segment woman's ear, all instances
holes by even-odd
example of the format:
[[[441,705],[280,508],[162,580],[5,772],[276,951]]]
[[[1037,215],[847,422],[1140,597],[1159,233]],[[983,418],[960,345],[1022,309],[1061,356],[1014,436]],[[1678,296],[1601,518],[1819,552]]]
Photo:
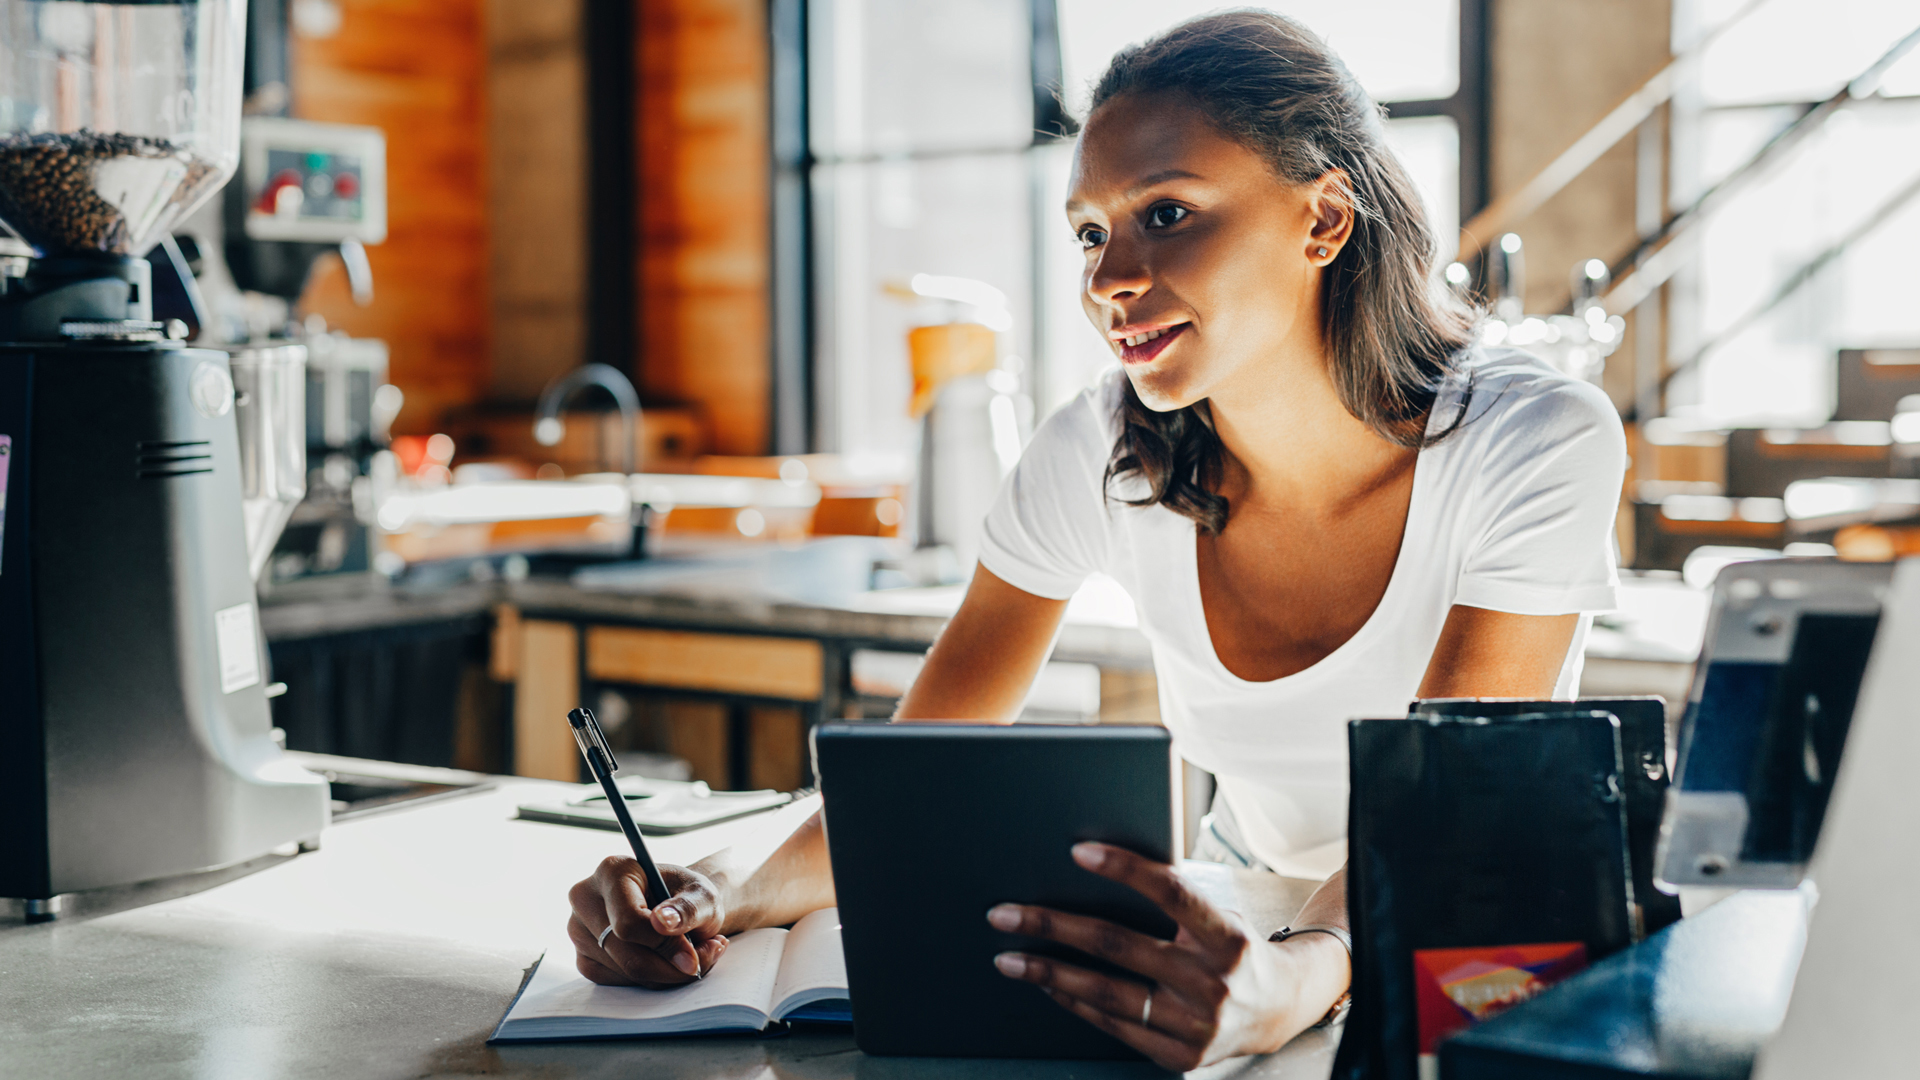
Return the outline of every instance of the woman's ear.
[[[1355,218],[1355,202],[1349,179],[1344,170],[1332,169],[1307,186],[1308,209],[1312,216],[1307,256],[1315,266],[1326,266],[1334,260],[1351,236]]]

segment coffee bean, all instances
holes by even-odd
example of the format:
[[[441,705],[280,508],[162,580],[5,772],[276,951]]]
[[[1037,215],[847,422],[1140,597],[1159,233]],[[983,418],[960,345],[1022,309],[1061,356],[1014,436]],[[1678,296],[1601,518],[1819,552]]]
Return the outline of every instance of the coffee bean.
[[[178,220],[220,176],[214,164],[166,140],[119,133],[97,133],[84,129],[74,132],[0,137],[0,219],[46,255],[93,253],[137,256]],[[124,209],[103,198],[98,185],[101,166],[117,160],[139,161],[152,172],[138,179],[151,183],[154,189],[135,192],[137,204]],[[130,222],[128,211],[141,216]]]

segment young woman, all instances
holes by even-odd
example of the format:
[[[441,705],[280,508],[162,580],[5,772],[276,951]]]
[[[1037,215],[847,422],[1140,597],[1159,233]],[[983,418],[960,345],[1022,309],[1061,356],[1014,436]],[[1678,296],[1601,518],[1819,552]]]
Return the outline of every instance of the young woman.
[[[1274,14],[1239,12],[1203,17],[1117,55],[1098,85],[1077,149],[1067,216],[1086,253],[1082,304],[1121,366],[1043,424],[988,518],[979,571],[900,709],[899,719],[1011,720],[1048,651],[1069,597],[1091,572],[1108,572],[1129,588],[1154,651],[1165,719],[1185,757],[1217,776],[1219,793],[1201,848],[1241,864],[1327,879],[1294,923],[1345,928],[1346,720],[1402,712],[1413,696],[1567,696],[1575,692],[1588,613],[1612,607],[1616,582],[1610,536],[1625,463],[1623,431],[1605,396],[1518,353],[1477,348],[1472,317],[1434,286],[1434,238],[1410,180],[1385,146],[1379,111],[1325,46],[1297,24]],[[1089,918],[1008,904],[983,914],[996,926],[1077,946],[1136,974],[1122,979],[1039,957],[1006,953],[997,966],[1172,1069],[1275,1048],[1329,1015],[1349,984],[1350,954],[1336,934],[1304,933],[1281,940],[1196,896],[1172,870],[1118,849],[1083,843],[1073,854],[1084,868],[1128,884],[1160,903],[1183,928],[1169,943]],[[649,911],[632,860],[611,857],[572,893],[579,970],[597,982],[672,985],[717,960],[731,932],[787,922],[834,900],[818,817],[770,853],[725,852],[667,875],[676,897]]]

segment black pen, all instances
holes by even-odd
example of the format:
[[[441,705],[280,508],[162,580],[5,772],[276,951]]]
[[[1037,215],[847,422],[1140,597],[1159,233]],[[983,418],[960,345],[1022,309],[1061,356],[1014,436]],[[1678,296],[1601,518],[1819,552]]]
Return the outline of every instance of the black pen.
[[[580,749],[594,777],[598,780],[642,870],[651,908],[656,907],[669,897],[668,890],[625,803],[625,799],[614,778],[619,766],[592,711],[582,706],[569,712],[567,718]],[[702,974],[696,970],[695,978]]]

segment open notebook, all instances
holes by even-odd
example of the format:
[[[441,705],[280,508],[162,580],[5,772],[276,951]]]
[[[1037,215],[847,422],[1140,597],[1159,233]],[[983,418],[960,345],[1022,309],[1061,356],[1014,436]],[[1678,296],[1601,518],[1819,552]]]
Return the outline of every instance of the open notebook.
[[[512,1041],[600,1038],[761,1030],[774,1020],[852,1021],[837,908],[813,912],[787,929],[755,929],[732,938],[726,951],[704,979],[676,989],[662,991],[596,985],[577,973],[572,944],[550,947],[489,1041]]]

